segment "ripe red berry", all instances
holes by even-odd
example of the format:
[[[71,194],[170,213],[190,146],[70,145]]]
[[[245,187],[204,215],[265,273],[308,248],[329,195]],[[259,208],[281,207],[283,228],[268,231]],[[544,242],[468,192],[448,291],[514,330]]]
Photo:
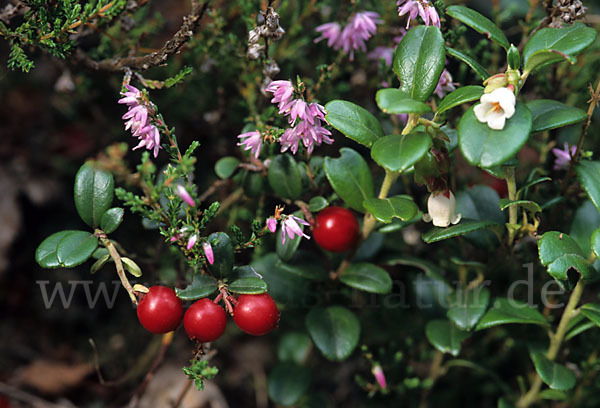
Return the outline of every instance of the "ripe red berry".
[[[154,334],[160,334],[167,333],[176,329],[181,322],[183,314],[183,306],[181,301],[176,295],[173,289],[162,286],[154,286],[149,288],[149,291],[138,304],[137,312],[138,318],[144,328]]]
[[[333,252],[343,252],[352,248],[356,243],[359,237],[359,225],[353,213],[347,209],[335,206],[326,208],[317,214],[315,226],[313,230],[313,236],[317,244],[324,249]]]
[[[257,336],[266,334],[276,327],[279,321],[280,313],[272,297],[266,293],[255,295],[240,295],[237,299],[237,304],[234,309],[233,319],[237,326],[243,331],[249,334]]]
[[[184,327],[190,339],[200,342],[211,342],[217,340],[224,332],[226,328],[226,314],[224,309],[207,298],[203,298],[192,304],[185,314],[184,319]]]

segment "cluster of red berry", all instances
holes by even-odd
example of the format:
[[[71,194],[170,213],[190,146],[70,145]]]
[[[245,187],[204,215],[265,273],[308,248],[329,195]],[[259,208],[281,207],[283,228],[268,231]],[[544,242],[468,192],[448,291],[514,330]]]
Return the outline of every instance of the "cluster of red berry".
[[[175,330],[180,324],[183,317],[184,327],[190,339],[200,342],[209,342],[217,340],[224,332],[226,328],[226,313],[223,307],[207,298],[201,299],[192,304],[184,314],[182,302],[171,288],[160,286],[149,287],[149,292],[145,294],[138,304],[137,312],[139,320],[143,327],[154,334],[166,333]],[[266,293],[253,295],[239,295],[236,300],[231,295],[227,301],[228,306],[234,304],[230,312],[236,325],[243,331],[252,335],[263,335],[274,329],[278,324],[280,313],[273,299]]]

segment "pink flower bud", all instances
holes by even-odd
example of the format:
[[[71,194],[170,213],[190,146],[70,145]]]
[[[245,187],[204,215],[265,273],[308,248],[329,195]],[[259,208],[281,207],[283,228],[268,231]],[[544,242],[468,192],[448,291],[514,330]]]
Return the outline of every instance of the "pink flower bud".
[[[277,220],[273,217],[271,217],[266,221],[267,227],[271,233],[275,233],[276,232],[277,224]]]
[[[185,202],[190,206],[192,207],[196,206],[194,201],[184,186],[181,185],[177,185],[175,191],[176,195],[178,196]]]
[[[195,245],[197,242],[197,238],[198,238],[196,234],[193,234],[189,237],[186,248],[187,250],[191,250]]]
[[[372,373],[381,388],[384,389],[387,387],[386,379],[383,371],[381,365],[377,364],[372,367]]]
[[[211,266],[214,262],[214,255],[211,244],[209,242],[205,241],[202,244],[202,248],[205,254],[206,258]]]

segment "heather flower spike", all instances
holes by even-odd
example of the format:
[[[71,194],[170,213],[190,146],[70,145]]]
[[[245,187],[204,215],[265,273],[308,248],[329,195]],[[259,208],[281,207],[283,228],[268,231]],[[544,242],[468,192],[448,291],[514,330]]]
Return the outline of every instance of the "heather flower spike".
[[[204,241],[202,244],[202,248],[206,257],[207,261],[212,265],[214,262],[214,255],[213,250],[211,245],[208,241]]]
[[[385,389],[387,386],[386,379],[382,368],[380,364],[375,364],[372,368],[372,373],[374,376],[377,382],[382,389]]]
[[[286,236],[287,235],[289,239],[294,239],[295,236],[301,236],[307,239],[311,239],[308,235],[304,234],[302,228],[299,224],[306,225],[310,225],[308,222],[298,217],[292,215],[288,215],[282,223],[281,226],[281,240],[282,244],[285,244]]]
[[[192,207],[194,207],[195,203],[191,196],[188,192],[185,187],[181,185],[177,185],[175,191],[178,197],[179,197],[187,204]]]
[[[489,93],[485,93],[481,96],[480,101],[481,103],[475,106],[474,111],[475,115],[479,122],[487,123],[489,128],[496,130],[502,130],[505,125],[505,121],[513,116],[515,112],[516,97],[515,96],[514,91],[507,87],[501,87]]]
[[[440,19],[436,9],[428,0],[398,0],[397,4],[398,6],[398,14],[401,16],[408,14],[406,29],[408,29],[412,20],[416,20],[417,16],[420,16],[426,25],[431,25],[440,28]]]
[[[576,144],[570,147],[569,148],[569,144],[565,142],[564,145],[564,149],[554,148],[553,147],[552,152],[556,157],[553,167],[554,170],[565,170],[569,168],[571,160],[571,158],[575,156],[577,148]]]
[[[451,224],[456,224],[461,220],[462,214],[456,214],[456,200],[453,194],[449,189],[441,192],[432,193],[428,199],[428,214],[423,214],[423,220],[426,222],[433,222],[433,225],[439,227],[447,227]]]
[[[197,242],[198,238],[197,234],[192,234],[189,238],[186,247],[187,250],[191,250],[195,245]]]
[[[328,23],[321,25],[316,28],[317,33],[318,31],[322,35],[314,40],[315,43],[325,39],[328,40],[327,45],[336,50],[342,49],[345,54],[349,54],[351,62],[354,58],[354,51],[359,50],[366,52],[366,41],[376,33],[376,25],[382,23],[377,12],[365,11],[356,13],[343,28],[337,23]]]
[[[252,131],[241,134],[237,136],[239,138],[243,140],[236,145],[243,146],[244,150],[250,150],[256,159],[258,159],[262,145],[262,137],[259,131]]]
[[[124,87],[128,90],[120,94],[124,97],[119,99],[118,103],[128,105],[128,111],[121,117],[126,121],[125,126],[125,130],[131,130],[133,136],[141,140],[133,149],[134,150],[143,147],[153,152],[154,157],[158,157],[158,153],[161,148],[160,143],[160,133],[155,125],[149,123],[150,116],[148,108],[144,102],[141,91],[128,84]]]

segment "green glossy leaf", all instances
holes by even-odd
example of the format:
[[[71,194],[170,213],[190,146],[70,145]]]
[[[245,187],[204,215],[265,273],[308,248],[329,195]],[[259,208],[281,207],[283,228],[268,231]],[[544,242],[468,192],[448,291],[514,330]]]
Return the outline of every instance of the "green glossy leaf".
[[[573,124],[584,120],[587,116],[586,112],[578,108],[570,106],[554,100],[537,99],[527,103],[527,105],[532,115],[533,119],[532,132],[537,132],[549,130]]]
[[[517,206],[525,208],[528,211],[534,214],[542,211],[540,205],[533,201],[527,200],[512,200],[504,198],[499,201],[499,206],[502,211],[512,206]]]
[[[431,112],[431,107],[425,103],[411,99],[406,93],[398,89],[392,88],[378,90],[376,94],[376,101],[379,108],[385,113],[390,114],[413,113],[422,114]]]
[[[365,263],[354,263],[345,269],[343,274],[339,278],[340,281],[348,286],[371,293],[386,294],[390,292],[392,288],[392,281],[387,271],[370,263],[363,262]]]
[[[259,294],[263,293],[267,291],[267,285],[265,281],[257,277],[246,277],[235,280],[230,284],[228,285],[228,289],[232,292],[242,294]]]
[[[600,327],[600,304],[596,303],[590,303],[580,306],[580,313],[586,317],[596,325]]]
[[[221,277],[225,277],[233,270],[234,260],[234,250],[232,242],[230,238],[226,233],[221,232],[217,232],[209,235],[207,239],[212,246],[214,257],[214,264],[208,264],[208,269],[214,276]]]
[[[460,330],[471,330],[478,322],[482,317],[486,311],[490,300],[490,293],[489,289],[485,287],[481,287],[466,291],[457,291],[450,296],[449,301],[450,306],[447,312],[447,316]]]
[[[40,244],[36,250],[35,257],[37,263],[44,268],[57,268],[62,266],[57,257],[57,247],[61,240],[75,231],[69,230],[57,232],[48,237]]]
[[[593,233],[600,225],[600,213],[590,200],[586,200],[577,210],[573,219],[569,233],[569,234],[577,243],[582,250],[584,259],[590,256],[592,250],[591,246]]]
[[[496,298],[491,306],[478,323],[475,328],[476,331],[487,329],[498,325],[509,324],[532,324],[544,326],[549,326],[546,318],[536,309],[523,302],[512,299],[504,298]]]
[[[124,209],[119,207],[115,207],[108,210],[102,215],[100,222],[100,226],[103,231],[108,234],[113,232],[119,227],[123,220],[124,216]]]
[[[350,310],[340,306],[332,306],[327,308],[313,308],[306,317],[306,326],[311,337],[315,345],[327,359],[334,361],[342,361],[349,357],[357,346],[360,335],[360,322]]]
[[[420,25],[412,28],[405,35],[395,51],[393,59],[393,69],[400,80],[402,91],[411,99],[423,102],[427,100],[437,85],[445,64],[445,50],[444,41],[441,32],[437,27]]]
[[[576,241],[568,235],[557,231],[550,231],[543,234],[541,239],[538,242],[539,257],[542,265],[547,266],[565,254],[574,254],[583,257],[583,253]]]
[[[468,220],[477,221],[492,221],[503,225],[506,221],[506,216],[500,209],[498,205],[500,199],[497,192],[489,186],[481,185],[477,185],[467,189],[457,192],[456,197],[456,213],[462,213],[463,223]],[[499,227],[491,231],[489,229],[473,231],[463,237],[476,247],[488,250],[492,248],[497,248],[500,244],[499,240],[504,232],[502,228]]]
[[[315,259],[310,257],[310,255],[302,251],[298,251],[289,264],[281,260],[277,260],[275,264],[278,270],[286,272],[288,274],[297,276],[305,279],[321,281],[328,279],[328,272],[323,264],[319,262]]]
[[[81,231],[71,231],[70,233],[65,235],[60,241],[57,246],[56,255],[59,265],[68,268],[74,267],[81,264],[90,258],[98,246],[98,238],[89,232]]]
[[[324,197],[320,196],[316,196],[311,198],[308,204],[310,212],[318,212],[322,210],[328,206],[328,202]]]
[[[571,268],[578,272],[580,276],[584,281],[588,282],[596,280],[598,275],[594,268],[586,261],[586,259],[578,255],[571,254],[567,254],[558,258],[548,266],[548,273],[555,279],[560,282],[567,282],[569,279],[568,273]],[[572,286],[568,282],[567,287]]]
[[[473,58],[467,54],[452,48],[446,46],[446,52],[451,56],[461,61],[469,66],[479,77],[482,81],[486,79],[490,76],[489,72],[478,62]]]
[[[532,116],[525,104],[517,101],[515,113],[506,123],[503,130],[494,130],[488,127],[487,123],[482,123],[477,120],[472,106],[461,118],[458,129],[459,146],[466,160],[473,165],[488,168],[503,164],[518,152],[528,139],[532,125]]]
[[[596,37],[596,31],[592,28],[580,23],[575,23],[574,25],[561,28],[542,28],[533,35],[526,44],[523,51],[524,71],[531,71],[548,65],[557,62],[563,61],[566,56],[571,56],[576,55],[593,43]],[[533,56],[537,54],[537,58]]]
[[[591,249],[597,258],[600,258],[600,228],[594,231],[591,237]]]
[[[193,279],[191,284],[183,289],[175,288],[176,295],[183,300],[195,300],[206,297],[218,290],[218,284],[215,279],[205,275],[196,275]]]
[[[446,228],[440,228],[436,227],[424,233],[422,236],[423,241],[427,243],[431,243],[466,234],[475,231],[485,229],[496,229],[502,225],[492,221],[464,221],[460,223]]]
[[[390,223],[393,218],[399,218],[404,221],[410,220],[414,218],[418,211],[418,208],[412,199],[406,198],[406,196],[396,196],[383,199],[373,198],[364,201],[363,204],[366,210],[374,216],[374,218],[383,223]]]
[[[576,382],[575,376],[571,370],[564,366],[549,360],[542,352],[531,352],[531,357],[533,361],[535,368],[543,382],[547,384],[551,389],[558,390],[568,390],[574,387]]]
[[[521,197],[521,194],[525,194],[528,189],[537,184],[548,181],[552,181],[553,180],[549,177],[542,177],[531,181],[527,183],[517,190],[517,197]]]
[[[379,122],[375,116],[365,109],[351,102],[340,100],[335,100],[324,105],[327,112],[326,119],[328,123],[347,137],[359,143],[369,147],[379,138],[384,136],[384,132]]]
[[[404,256],[400,257],[396,255],[385,259],[385,264],[390,265],[401,265],[415,267],[420,269],[424,272],[426,276],[433,278],[433,279],[441,282],[445,282],[443,276],[443,272],[438,266],[433,263],[426,260],[408,256]],[[445,285],[450,289],[450,285],[446,283]]]
[[[555,390],[551,389],[547,389],[543,390],[539,393],[539,397],[542,399],[548,400],[563,401],[567,400],[568,396],[564,391]]]
[[[468,332],[461,330],[453,325],[452,323],[446,320],[432,320],[427,323],[426,328],[426,336],[430,343],[438,350],[443,353],[447,353],[457,357],[460,351],[461,342],[470,336]]]
[[[588,195],[593,204],[600,210],[600,161],[583,161],[578,163],[575,169],[579,180],[582,186]]]
[[[436,115],[437,116],[448,110],[465,103],[470,101],[479,100],[483,93],[484,88],[482,86],[470,85],[459,88],[447,95],[440,101]]]
[[[293,362],[300,365],[305,363],[313,347],[312,341],[308,335],[304,333],[294,332],[286,332],[279,342],[277,354],[279,361],[284,362]]]
[[[226,179],[232,176],[235,171],[240,163],[239,159],[229,156],[228,157],[224,157],[218,160],[215,164],[214,171],[217,176],[222,179]]]
[[[309,368],[297,365],[293,363],[286,362],[280,363],[274,367],[268,377],[268,393],[270,398],[277,404],[281,406],[290,406],[294,405],[305,395],[309,388],[311,381],[311,372]]]
[[[74,197],[77,211],[82,220],[91,227],[96,228],[100,223],[101,217],[110,207],[112,203],[114,195],[114,180],[111,173],[96,168],[93,162],[86,162],[79,170],[75,178],[74,191]]]
[[[366,162],[360,154],[349,148],[341,148],[340,151],[341,156],[336,159],[330,157],[326,157],[324,163],[324,169],[328,180],[335,192],[352,208],[360,212],[365,212],[363,205],[364,200],[374,197],[374,191],[373,182],[370,170]]]
[[[415,132],[404,135],[392,135],[386,136],[378,140],[372,147],[371,152],[371,156],[376,163],[388,170],[396,172],[405,172],[424,156],[430,148],[432,144],[431,136],[424,132]]]
[[[302,305],[310,299],[314,301],[315,295],[311,285],[311,281],[304,278],[299,274],[295,273],[289,269],[285,263],[273,252],[254,260],[251,265],[261,278],[265,280],[269,289],[269,294],[277,301],[285,304],[291,307],[298,305]]]
[[[508,51],[510,45],[506,37],[499,27],[494,24],[491,20],[472,9],[463,6],[453,5],[446,8],[446,13],[452,17],[462,22],[501,46]]]
[[[136,277],[140,277],[142,276],[142,272],[140,267],[131,259],[126,257],[121,257],[121,260],[125,268],[132,276]]]
[[[108,261],[112,259],[110,255],[108,254],[107,254],[98,259],[97,260],[91,267],[90,269],[90,273],[93,274],[100,270]]]
[[[293,199],[299,198],[302,192],[302,178],[296,162],[292,156],[288,154],[280,154],[273,159],[268,170],[268,180],[275,193],[281,197]]]

